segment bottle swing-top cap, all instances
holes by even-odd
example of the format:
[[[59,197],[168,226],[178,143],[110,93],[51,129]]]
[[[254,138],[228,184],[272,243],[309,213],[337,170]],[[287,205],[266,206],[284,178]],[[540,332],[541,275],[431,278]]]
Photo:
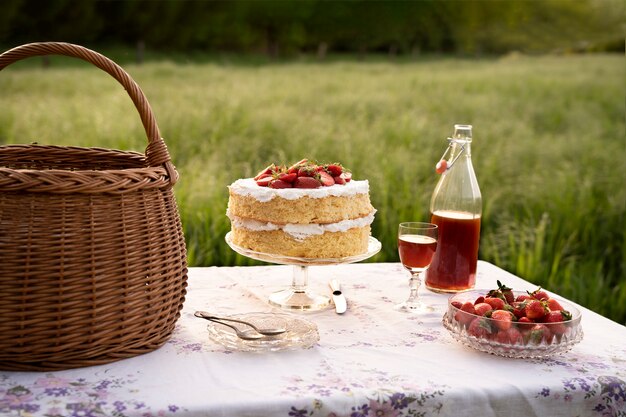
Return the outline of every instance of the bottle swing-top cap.
[[[449,170],[462,154],[465,150],[465,143],[468,143],[472,141],[472,125],[455,124],[454,129],[454,133],[452,137],[447,139],[449,144],[444,153],[436,165],[436,174],[442,174]],[[454,143],[457,143],[462,141],[459,152],[454,159],[450,163],[445,159],[447,154],[451,149]]]

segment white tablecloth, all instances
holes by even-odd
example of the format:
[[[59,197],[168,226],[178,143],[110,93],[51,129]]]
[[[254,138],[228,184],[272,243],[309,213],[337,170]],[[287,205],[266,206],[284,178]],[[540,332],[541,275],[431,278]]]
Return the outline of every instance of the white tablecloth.
[[[321,341],[310,349],[265,353],[250,353],[230,351],[211,341],[206,333],[207,322],[193,317],[195,310],[207,310],[220,314],[274,310],[267,302],[268,294],[291,284],[292,266],[190,268],[189,289],[182,316],[170,341],[158,351],[106,365],[73,370],[42,373],[0,372],[0,416],[7,416],[283,416],[287,417],[328,416],[364,417],[369,416],[626,416],[626,328],[582,307],[585,338],[569,352],[546,359],[521,360],[498,357],[472,350],[455,342],[441,324],[448,296],[419,289],[424,301],[436,307],[436,312],[428,315],[414,315],[395,311],[392,307],[408,296],[408,273],[398,264],[363,264],[310,267],[309,287],[328,294],[328,279],[338,278],[348,299],[348,312],[340,316],[332,309],[308,313],[293,313],[318,324]],[[488,263],[479,262],[477,288],[493,288],[497,278],[517,290],[533,290],[535,286]]]

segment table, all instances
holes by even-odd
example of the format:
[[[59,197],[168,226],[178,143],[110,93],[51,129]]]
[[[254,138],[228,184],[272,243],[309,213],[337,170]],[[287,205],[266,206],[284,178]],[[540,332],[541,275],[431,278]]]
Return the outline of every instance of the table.
[[[351,417],[386,416],[626,416],[626,328],[582,307],[585,338],[568,353],[545,359],[520,360],[503,358],[472,350],[454,341],[441,324],[448,296],[420,289],[423,300],[437,308],[434,313],[420,316],[394,311],[393,306],[408,296],[408,274],[398,263],[360,263],[362,264],[310,267],[308,285],[319,291],[328,291],[328,278],[339,278],[348,300],[348,311],[340,317],[332,309],[307,313],[295,313],[318,325],[321,340],[310,349],[266,353],[232,352],[211,341],[207,335],[207,322],[193,317],[195,310],[209,310],[223,315],[256,311],[274,311],[267,301],[268,294],[290,284],[292,269],[288,266],[223,267],[190,268],[189,289],[182,316],[170,341],[160,349],[145,355],[105,365],[66,371],[34,373],[0,372],[0,416],[220,416]],[[536,286],[481,260],[478,265],[477,288],[493,288],[497,279],[517,290],[533,290]]]

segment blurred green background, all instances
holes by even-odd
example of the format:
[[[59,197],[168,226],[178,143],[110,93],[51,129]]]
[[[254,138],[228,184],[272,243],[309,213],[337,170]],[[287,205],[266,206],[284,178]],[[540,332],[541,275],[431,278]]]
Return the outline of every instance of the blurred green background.
[[[0,17],[0,44],[22,43],[39,40],[60,40],[90,45],[114,44],[135,46],[140,45],[151,50],[187,53],[191,51],[211,52],[261,53],[274,57],[311,53],[323,56],[332,52],[375,53],[398,55],[431,53],[478,54],[500,54],[515,50],[524,52],[624,50],[624,3],[620,0],[476,0],[456,1],[434,0],[406,1],[342,0],[296,0],[204,1],[170,0],[142,1],[134,0],[49,0],[44,2],[32,0],[4,0]]]
[[[626,320],[625,240],[626,184],[626,129],[623,3],[610,1],[364,2],[325,2],[56,1],[46,2],[35,16],[27,13],[35,2],[9,0],[0,19],[0,43],[7,48],[29,41],[60,40],[83,44],[109,56],[124,67],[145,91],[182,178],[175,189],[184,225],[191,266],[256,264],[232,252],[222,240],[230,227],[225,212],[228,196],[226,186],[237,178],[251,176],[271,162],[288,164],[304,157],[325,161],[340,161],[354,172],[355,178],[370,180],[372,203],[378,210],[372,233],[383,243],[383,251],[370,261],[395,263],[397,223],[428,218],[429,199],[437,180],[434,169],[455,123],[474,124],[473,160],[485,203],[479,257],[624,324]],[[41,143],[103,147],[142,151],[146,140],[133,105],[115,80],[81,61],[53,57],[32,59],[13,65],[0,74],[0,143]]]

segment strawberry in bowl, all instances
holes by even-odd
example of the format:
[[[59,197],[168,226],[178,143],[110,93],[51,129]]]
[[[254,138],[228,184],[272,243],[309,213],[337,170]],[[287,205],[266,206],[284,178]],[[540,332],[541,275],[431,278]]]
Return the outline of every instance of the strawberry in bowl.
[[[541,289],[530,292],[515,291],[498,281],[498,288],[491,290],[477,290],[457,294],[450,297],[447,311],[443,318],[443,324],[455,339],[465,345],[484,352],[507,357],[522,358],[544,357],[567,351],[582,339],[581,314],[577,307],[564,300],[557,300]]]

